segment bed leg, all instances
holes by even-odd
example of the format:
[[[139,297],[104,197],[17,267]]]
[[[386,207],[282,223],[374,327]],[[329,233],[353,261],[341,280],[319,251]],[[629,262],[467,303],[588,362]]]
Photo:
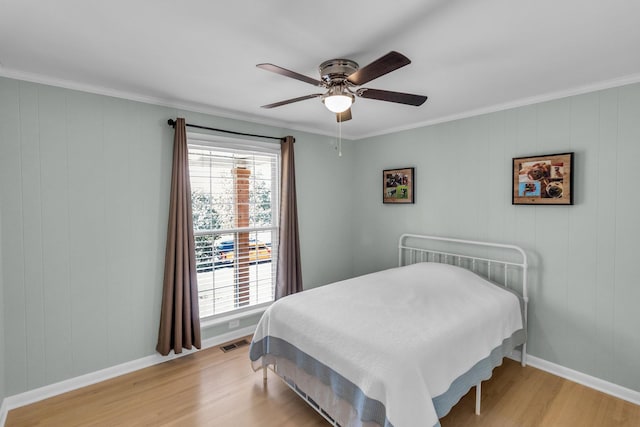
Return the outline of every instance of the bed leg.
[[[527,356],[526,349],[526,344],[525,342],[522,346],[521,357],[521,365],[522,367],[526,367],[526,354]]]
[[[265,365],[263,368],[263,384],[265,384],[266,386],[267,380],[267,368]]]
[[[481,401],[481,382],[479,382],[476,386],[476,394],[475,413],[476,415],[480,415]]]

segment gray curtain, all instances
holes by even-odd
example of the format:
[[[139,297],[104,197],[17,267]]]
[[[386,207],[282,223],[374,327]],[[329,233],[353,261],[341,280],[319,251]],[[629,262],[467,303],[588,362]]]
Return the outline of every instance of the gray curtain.
[[[295,179],[294,152],[294,140],[293,136],[286,136],[281,143],[281,193],[280,216],[279,246],[275,296],[276,300],[287,295],[302,291],[303,287],[300,257],[300,252],[297,207]]]
[[[167,237],[160,326],[156,350],[163,355],[168,355],[172,348],[176,354],[181,353],[183,348],[201,348],[200,328],[196,271],[195,266],[195,249],[192,220],[192,211],[185,118],[177,118],[175,128],[169,219]]]

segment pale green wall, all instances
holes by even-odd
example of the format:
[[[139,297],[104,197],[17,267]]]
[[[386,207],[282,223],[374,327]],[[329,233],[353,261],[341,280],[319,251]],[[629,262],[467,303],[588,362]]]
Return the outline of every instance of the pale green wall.
[[[4,330],[4,326],[6,323],[4,317],[4,292],[3,279],[2,256],[2,228],[0,225],[0,407],[5,396],[5,370],[4,355],[5,351]],[[0,197],[0,224],[2,224],[2,200]]]
[[[172,132],[165,120],[184,115],[189,122],[255,133],[295,135],[303,271],[306,288],[394,265],[396,240],[402,232],[430,233],[521,244],[531,255],[530,352],[538,357],[640,391],[640,336],[637,332],[640,316],[634,307],[640,299],[640,287],[634,273],[635,242],[640,240],[640,198],[634,188],[640,177],[636,164],[640,149],[640,84],[608,90],[345,144],[343,158],[338,158],[329,138],[118,99],[0,78],[0,304],[0,317],[5,314],[0,333],[5,335],[3,382],[0,369],[0,392],[10,395],[152,354],[156,340],[168,198]],[[576,205],[569,207],[512,206],[510,199],[511,157],[562,151],[576,151]],[[381,205],[381,172],[382,168],[416,166],[417,204],[410,206]],[[205,338],[229,331],[223,327],[202,332]],[[241,327],[253,324],[255,318],[241,322]]]
[[[640,239],[640,166],[640,85],[636,84],[389,135],[354,142],[357,174],[353,175],[353,185],[360,190],[355,194],[353,231],[355,274],[365,273],[396,264],[396,238],[404,232],[444,235],[518,244],[524,247],[531,257],[529,352],[535,356],[640,392],[640,309],[640,283],[637,258]],[[575,205],[566,207],[550,206],[512,206],[510,194],[511,159],[516,156],[575,151]],[[381,171],[385,168],[416,166],[416,204],[411,206],[381,204]]]
[[[295,135],[303,276],[308,288],[351,276],[352,268],[349,241],[350,222],[335,219],[349,218],[350,196],[332,182],[347,182],[352,169],[336,155],[329,138],[130,101],[8,79],[0,77],[0,220],[3,303],[5,346],[0,359],[5,364],[4,391],[7,396],[153,354],[157,337],[170,181],[173,129],[166,124],[168,118],[186,117],[188,122],[245,132],[280,136]],[[226,326],[203,331],[204,339],[230,331]],[[241,328],[256,322],[256,317],[242,321]],[[323,244],[330,245],[331,251],[321,250]],[[351,151],[346,143],[345,156]]]

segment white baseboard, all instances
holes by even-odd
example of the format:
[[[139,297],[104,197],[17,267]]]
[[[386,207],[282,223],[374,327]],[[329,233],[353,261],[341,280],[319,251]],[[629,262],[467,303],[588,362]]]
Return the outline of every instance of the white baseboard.
[[[616,384],[565,367],[528,354],[527,353],[526,364],[557,376],[593,389],[640,406],[640,392],[620,386]],[[509,357],[515,361],[521,362],[521,352],[515,349]]]
[[[527,363],[531,366],[550,373],[585,386],[602,392],[640,406],[640,392],[620,386],[616,384],[576,371],[531,355],[527,355]]]
[[[187,350],[177,355],[161,356],[156,354],[67,380],[5,398],[0,406],[0,426],[4,426],[9,411],[13,409],[70,391],[167,361],[193,353],[199,350]],[[613,396],[640,406],[640,392],[632,390],[562,366],[528,354],[526,363],[531,366]],[[250,326],[202,341],[202,349],[209,348],[252,334],[256,326]],[[511,357],[520,363],[520,351],[514,351]]]
[[[0,407],[0,426],[4,426],[6,421],[7,415],[9,410],[7,407],[6,399],[7,398],[3,399],[1,404]]]
[[[156,354],[80,376],[4,398],[0,407],[0,426],[4,426],[9,411],[36,402],[61,394],[113,378],[151,366],[181,357],[198,351],[197,349],[185,350],[179,354],[170,353],[167,357]],[[213,347],[254,333],[255,325],[233,331],[211,338],[202,341],[202,349]]]

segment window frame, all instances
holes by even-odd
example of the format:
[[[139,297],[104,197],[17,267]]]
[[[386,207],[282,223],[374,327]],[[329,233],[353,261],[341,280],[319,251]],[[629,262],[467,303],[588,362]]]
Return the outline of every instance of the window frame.
[[[271,171],[272,177],[272,184],[271,211],[272,223],[270,227],[254,227],[244,228],[240,230],[259,230],[267,228],[273,230],[274,234],[272,241],[272,285],[275,291],[275,285],[278,251],[277,251],[280,223],[280,186],[281,151],[280,144],[235,138],[192,132],[187,132],[187,144],[189,150],[199,147],[207,149],[213,148],[228,152],[240,153],[244,152],[253,154],[258,153],[270,154],[275,156],[274,166]],[[275,300],[273,295],[271,301],[240,307],[227,311],[200,318],[201,328],[212,326],[232,320],[260,314],[266,310]],[[213,230],[217,233],[231,233],[236,232],[240,229],[234,228],[228,229]],[[193,230],[194,236],[202,233]]]

